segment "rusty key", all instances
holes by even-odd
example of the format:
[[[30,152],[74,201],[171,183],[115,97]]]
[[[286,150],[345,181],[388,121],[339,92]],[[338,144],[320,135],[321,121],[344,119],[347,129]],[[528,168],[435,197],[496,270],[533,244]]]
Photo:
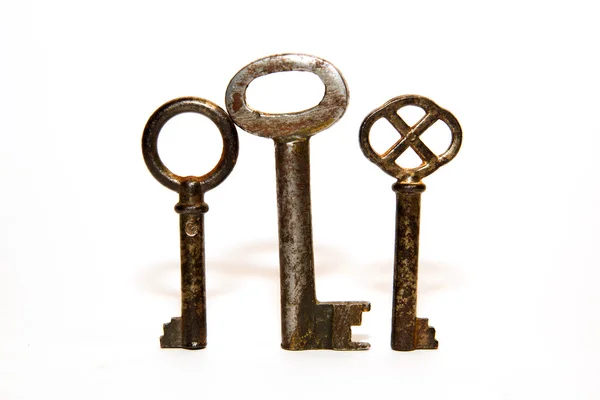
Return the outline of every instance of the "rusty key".
[[[398,180],[391,187],[397,194],[393,303],[391,348],[395,350],[408,351],[419,349],[437,349],[438,343],[435,337],[435,329],[428,326],[428,319],[416,317],[418,260],[421,193],[425,192],[425,186],[421,180],[455,157],[460,148],[462,140],[462,133],[460,125],[454,116],[427,98],[415,95],[406,95],[392,99],[368,115],[361,125],[359,137],[361,149],[366,157],[384,171]],[[374,123],[381,118],[385,118],[402,136],[392,147],[382,154],[377,153],[372,147],[369,140],[370,131]],[[451,130],[452,139],[448,149],[441,155],[436,155],[422,142],[420,136],[438,120],[442,120]],[[417,106],[425,110],[425,114],[415,125],[409,126],[399,115],[397,111],[406,106]],[[418,168],[404,169],[395,162],[410,146],[422,161]]]
[[[214,103],[200,98],[187,97],[171,100],[160,107],[152,114],[145,127],[142,139],[142,150],[145,162],[152,175],[164,186],[179,193],[179,200],[174,209],[180,216],[181,289],[182,312],[181,317],[172,318],[171,322],[164,325],[164,335],[160,339],[161,348],[201,349],[206,347],[206,302],[205,279],[204,222],[204,215],[208,210],[208,206],[204,201],[204,193],[219,185],[229,174],[235,165],[238,154],[238,139],[236,129],[228,114]],[[157,148],[158,136],[165,123],[176,115],[187,112],[198,113],[210,119],[220,131],[223,141],[223,149],[220,159],[215,167],[205,175],[181,177],[171,172],[160,159]]]
[[[351,341],[351,325],[360,325],[363,312],[370,310],[370,302],[337,302],[323,303],[316,300],[312,234],[310,184],[309,141],[311,136],[331,126],[344,114],[348,101],[348,90],[342,75],[330,62],[312,56],[297,54],[282,54],[259,59],[240,70],[229,83],[226,94],[226,108],[236,124],[249,133],[274,140],[275,147],[278,215],[282,329],[282,348],[289,350],[327,349],[342,350],[362,350],[370,348],[369,343]],[[316,74],[322,81],[325,87],[325,95],[319,104],[312,108],[299,112],[280,114],[264,113],[247,107],[245,94],[248,85],[256,78],[273,73],[286,71],[304,71]]]

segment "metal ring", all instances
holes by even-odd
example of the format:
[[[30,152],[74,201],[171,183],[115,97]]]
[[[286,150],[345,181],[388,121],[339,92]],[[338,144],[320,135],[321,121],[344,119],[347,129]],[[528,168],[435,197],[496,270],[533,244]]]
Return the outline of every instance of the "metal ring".
[[[388,174],[403,182],[417,182],[454,158],[459,151],[462,141],[462,132],[459,122],[452,114],[427,98],[416,95],[405,95],[392,99],[369,114],[364,120],[361,126],[359,136],[360,146],[365,156]],[[372,147],[369,140],[370,131],[374,123],[381,118],[387,119],[400,134],[401,138],[392,147],[382,154],[377,153]],[[438,120],[442,120],[450,128],[452,139],[449,147],[442,155],[435,155],[418,137]],[[412,128],[396,113],[399,109],[409,105],[414,105],[423,109],[426,113]],[[397,165],[395,161],[408,147],[412,148],[422,160],[422,164],[418,167],[409,169]]]
[[[180,186],[183,181],[196,181],[200,183],[204,191],[208,191],[221,183],[230,173],[236,163],[239,149],[237,131],[229,115],[217,105],[205,99],[193,97],[184,97],[169,101],[157,109],[149,119],[144,129],[142,140],[142,151],[145,162],[152,175],[162,184],[172,190],[179,191]],[[175,116],[187,112],[192,112],[200,114],[208,118],[216,125],[220,132],[223,140],[223,149],[220,159],[214,168],[205,175],[199,176],[182,177],[173,173],[164,165],[159,156],[157,148],[158,136],[166,122]]]
[[[243,68],[233,77],[227,88],[225,101],[227,109],[235,123],[247,132],[258,136],[276,139],[285,137],[291,139],[311,136],[329,127],[342,117],[348,105],[349,95],[346,83],[339,70],[327,61],[313,56],[300,54],[281,54],[271,56],[254,61]],[[326,88],[324,96],[319,104],[309,109],[292,113],[273,114],[265,113],[252,109],[246,104],[246,91],[249,84],[256,78],[273,73],[288,71],[302,71],[314,73],[320,78]]]

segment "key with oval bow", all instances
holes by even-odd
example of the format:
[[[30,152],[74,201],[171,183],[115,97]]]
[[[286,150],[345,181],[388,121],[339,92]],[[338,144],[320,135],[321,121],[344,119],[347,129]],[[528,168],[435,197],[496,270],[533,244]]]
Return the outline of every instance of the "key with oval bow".
[[[331,126],[344,114],[348,101],[348,93],[345,81],[339,71],[329,62],[312,56],[297,54],[286,54],[267,57],[251,63],[238,72],[230,82],[226,94],[227,110],[236,124],[249,133],[274,140],[275,146],[279,239],[281,302],[282,348],[290,350],[325,349],[344,350],[362,350],[370,348],[368,343],[351,341],[351,325],[360,325],[363,312],[370,310],[370,302],[320,302],[316,299],[312,234],[310,185],[309,140],[311,136]],[[315,73],[322,81],[325,87],[325,95],[319,104],[310,109],[294,113],[270,114],[251,109],[246,103],[246,88],[255,79],[273,72],[302,71]]]

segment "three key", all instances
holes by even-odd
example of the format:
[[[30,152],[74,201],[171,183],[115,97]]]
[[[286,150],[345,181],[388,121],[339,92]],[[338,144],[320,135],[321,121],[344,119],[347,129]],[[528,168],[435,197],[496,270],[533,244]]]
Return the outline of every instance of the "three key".
[[[359,136],[360,146],[365,156],[384,171],[398,180],[392,187],[397,197],[393,300],[392,329],[391,347],[395,350],[408,351],[419,349],[437,349],[438,343],[435,337],[435,329],[428,326],[428,319],[416,318],[418,260],[421,193],[425,192],[425,186],[420,180],[453,159],[459,150],[462,142],[462,133],[460,125],[454,116],[427,98],[415,95],[405,95],[393,99],[369,114],[362,123]],[[399,132],[401,137],[392,147],[382,154],[377,153],[371,146],[369,135],[373,124],[381,118],[386,119]],[[420,136],[438,120],[443,121],[450,129],[452,137],[450,147],[441,155],[436,155],[421,141]],[[416,106],[425,110],[425,114],[415,125],[409,126],[399,115],[397,111],[406,106]],[[410,146],[422,161],[418,167],[410,169],[401,168],[396,161]]]
[[[285,54],[267,57],[251,63],[238,72],[230,82],[226,94],[226,104],[228,112],[239,127],[252,134],[273,139],[275,143],[279,240],[282,329],[282,348],[289,350],[325,349],[344,350],[362,350],[370,348],[369,343],[351,341],[351,325],[360,325],[363,312],[370,310],[370,302],[341,302],[323,303],[316,300],[312,233],[310,184],[309,141],[311,136],[331,126],[344,114],[348,101],[348,92],[345,81],[339,71],[329,62],[312,56],[296,54]],[[281,114],[268,114],[250,108],[246,103],[246,89],[254,79],[268,74],[287,71],[303,71],[315,73],[322,81],[325,87],[325,95],[317,106],[300,112]]]
[[[160,339],[161,348],[201,349],[206,347],[206,300],[205,277],[204,216],[209,207],[204,201],[204,194],[218,185],[229,175],[237,160],[239,144],[236,129],[228,114],[214,103],[200,98],[187,97],[169,101],[154,112],[148,121],[144,130],[142,141],[142,150],[145,162],[152,175],[164,186],[179,193],[179,200],[174,209],[180,216],[181,287],[181,317],[173,318],[170,323],[164,324],[164,335]],[[165,123],[176,115],[187,112],[198,113],[210,119],[220,131],[223,141],[223,149],[220,159],[215,167],[205,175],[181,177],[171,172],[162,162],[157,151],[158,136]]]

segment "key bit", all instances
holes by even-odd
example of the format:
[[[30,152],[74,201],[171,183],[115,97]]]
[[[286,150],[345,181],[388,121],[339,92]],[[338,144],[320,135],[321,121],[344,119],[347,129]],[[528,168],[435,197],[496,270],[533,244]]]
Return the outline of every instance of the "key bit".
[[[462,142],[462,131],[459,123],[453,115],[425,97],[414,95],[406,95],[392,99],[368,115],[361,125],[359,137],[361,149],[366,157],[384,171],[398,180],[392,187],[397,195],[393,301],[391,348],[395,350],[408,351],[419,349],[437,349],[438,343],[435,337],[435,329],[428,326],[428,319],[416,318],[418,261],[421,193],[425,192],[425,186],[420,180],[453,159],[459,150]],[[382,154],[377,153],[370,144],[369,135],[373,124],[381,118],[386,119],[399,133],[401,137],[392,147]],[[448,149],[441,155],[436,155],[418,138],[439,119],[450,128],[452,139]],[[406,106],[417,106],[425,110],[425,114],[415,125],[409,126],[399,115],[397,111]],[[418,167],[409,169],[397,165],[396,161],[410,146],[422,161]]]
[[[309,55],[293,54],[282,54],[259,59],[240,70],[229,83],[226,94],[226,104],[228,112],[239,127],[252,134],[273,139],[275,144],[277,196],[278,212],[282,329],[282,348],[289,350],[325,349],[344,350],[361,350],[370,348],[369,343],[351,342],[351,325],[360,325],[363,312],[370,310],[370,302],[344,302],[322,303],[316,300],[312,232],[310,186],[309,137],[331,126],[344,114],[348,101],[348,90],[341,73],[329,62]],[[246,103],[246,89],[254,79],[268,74],[287,71],[302,71],[315,73],[325,85],[325,95],[317,106],[299,112],[280,114],[264,113],[250,108]]]
[[[218,185],[229,175],[237,160],[239,144],[236,129],[228,114],[214,103],[200,98],[188,97],[171,100],[157,109],[147,122],[142,139],[142,150],[145,162],[152,175],[164,186],[179,193],[179,200],[174,209],[180,216],[181,289],[182,316],[174,318],[164,326],[164,335],[160,339],[161,348],[201,349],[206,347],[206,300],[205,277],[204,216],[209,207],[204,201],[204,194]],[[166,122],[177,115],[186,112],[195,112],[208,118],[219,128],[223,141],[223,149],[220,159],[215,167],[205,175],[184,177],[174,174],[162,163],[157,150],[158,135]]]

